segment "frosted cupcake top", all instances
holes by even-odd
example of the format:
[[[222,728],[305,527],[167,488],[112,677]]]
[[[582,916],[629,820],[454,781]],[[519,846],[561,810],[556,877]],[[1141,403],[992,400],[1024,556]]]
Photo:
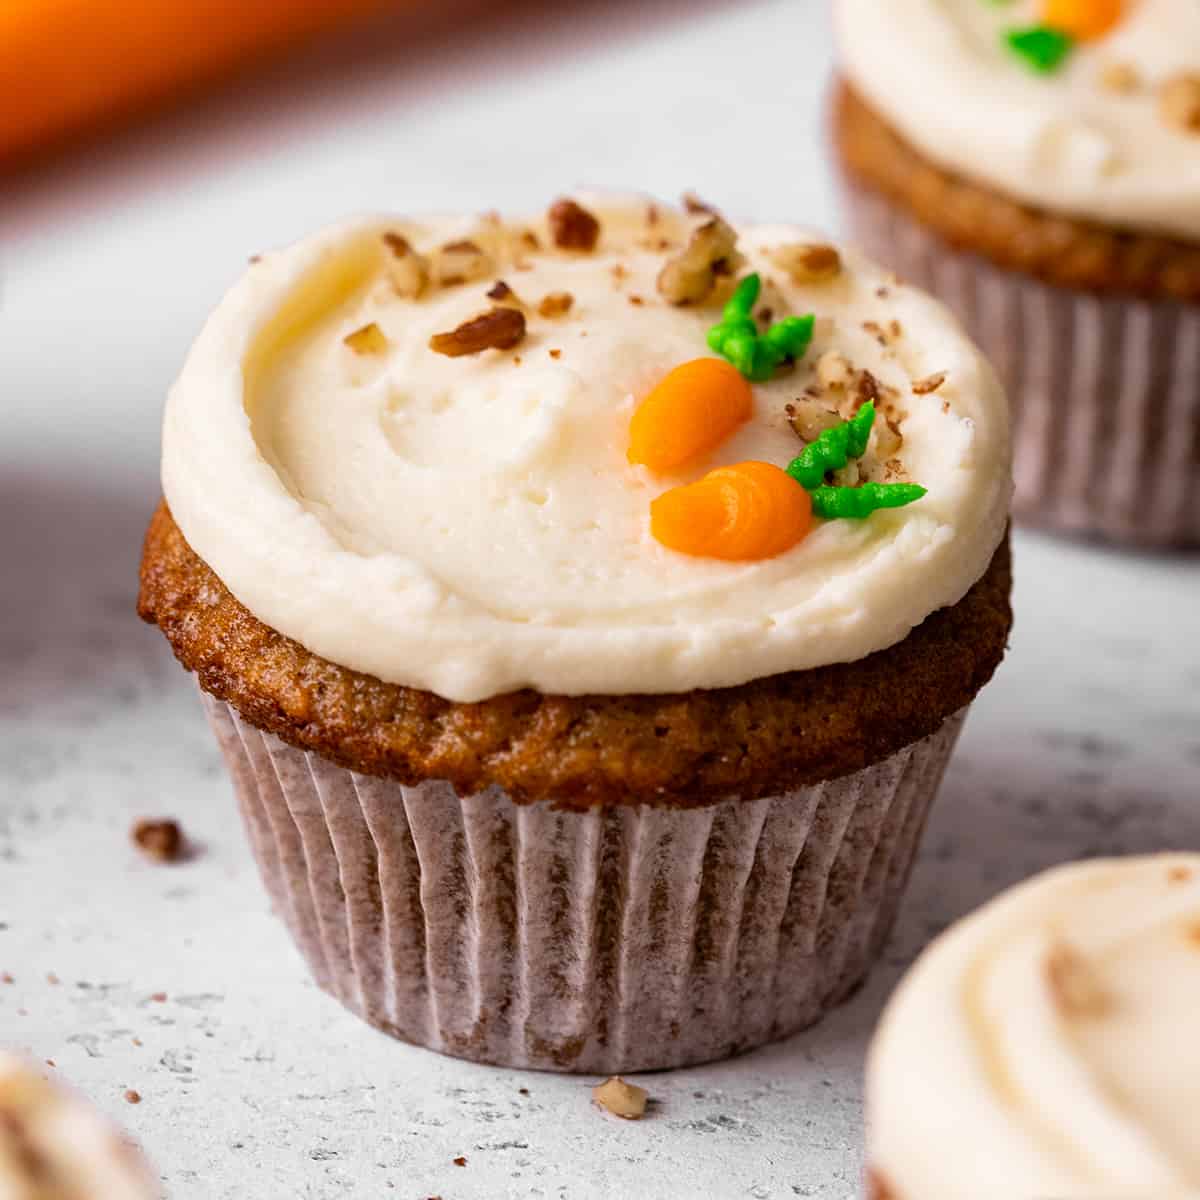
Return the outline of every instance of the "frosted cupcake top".
[[[1200,1043],[1196,1036],[1197,999],[1200,995],[1200,854],[1083,862],[1046,873],[1005,894],[951,929],[922,955],[891,1001],[870,1052],[867,1077],[868,1157],[886,1194],[901,1200],[1012,1200],[1016,1197],[1171,1200],[1200,1196]]]
[[[924,155],[943,167],[1042,209],[1123,228],[1200,241],[1200,5],[1194,0],[848,0],[836,0],[835,19],[844,69],[856,90]]]
[[[139,1152],[82,1100],[46,1080],[23,1061],[0,1052],[0,1196],[17,1200],[149,1200],[159,1194]]]
[[[670,210],[643,200],[579,198],[534,221],[362,219],[257,260],[209,319],[169,397],[164,424],[163,488],[185,538],[254,616],[330,661],[394,682],[470,702],[528,685],[549,694],[658,693],[734,685],[774,673],[854,660],[897,642],[934,610],[957,602],[981,575],[1004,534],[1011,485],[1007,408],[995,377],[945,308],[865,262],[788,225],[732,229],[711,212]],[[771,487],[748,486],[741,516],[773,535],[822,502],[781,470],[831,427],[808,485],[843,485],[860,500],[876,485],[926,488],[918,502],[852,519],[806,518],[803,540],[741,539],[742,558],[731,562],[695,543],[684,553],[650,519],[655,502],[725,465],[755,461]],[[699,359],[703,386],[675,388],[687,411],[658,412],[649,449],[703,428],[709,443],[678,466],[632,462],[635,416],[672,370]],[[714,434],[711,411],[695,409],[721,368],[745,389],[745,410]],[[724,513],[729,488],[684,495],[684,533],[690,538]],[[725,310],[747,299],[752,273],[762,280],[749,322]],[[844,419],[856,417],[869,442],[847,453]],[[841,455],[827,474],[826,441],[841,437]],[[767,502],[782,495],[783,519]]]

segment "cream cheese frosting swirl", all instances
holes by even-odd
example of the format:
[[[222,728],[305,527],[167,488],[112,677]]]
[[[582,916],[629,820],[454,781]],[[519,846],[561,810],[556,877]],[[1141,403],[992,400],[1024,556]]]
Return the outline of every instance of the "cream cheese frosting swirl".
[[[1200,1075],[1200,854],[1088,861],[1050,871],[1012,890],[955,926],[923,954],[891,1000],[869,1053],[867,1086],[868,1156],[886,1195],[904,1200],[1179,1200],[1200,1197]]]
[[[1030,72],[1003,43],[1006,29],[1036,25],[1041,4],[1031,0],[1000,4],[971,0],[835,0],[835,20],[843,67],[856,90],[905,138],[936,164],[1042,209],[1116,227],[1200,241],[1200,136],[1165,120],[1160,90],[1178,75],[1200,73],[1200,5],[1194,0],[1127,0],[1121,21],[1102,38],[1079,43],[1060,67],[1045,75]],[[1115,68],[1124,72],[1128,87],[1105,86],[1106,73]]]
[[[1011,488],[1007,407],[992,372],[945,308],[850,253],[836,279],[800,285],[776,265],[780,250],[812,239],[789,225],[740,229],[739,250],[765,280],[763,299],[777,314],[814,312],[819,317],[813,348],[799,367],[756,387],[753,418],[696,469],[660,477],[627,462],[629,420],[636,403],[672,367],[703,355],[720,301],[680,308],[658,295],[655,279],[703,218],[639,200],[585,198],[601,229],[592,251],[557,249],[546,221],[362,219],[333,228],[255,262],[210,317],[168,399],[163,436],[163,487],[173,516],[192,547],[257,618],[335,663],[467,703],[528,685],[549,694],[658,693],[733,685],[780,672],[854,660],[899,641],[932,611],[958,601],[983,572],[1004,532]],[[719,464],[757,458],[783,466],[802,448],[784,410],[814,383],[814,364],[833,349],[878,381],[901,428],[903,470],[929,490],[921,502],[859,521],[824,521],[795,549],[763,562],[729,563],[674,554],[650,537],[648,511],[654,496]],[[527,335],[516,347],[453,358],[430,351],[429,339],[487,310],[501,278],[527,314]],[[394,286],[388,246],[399,235],[421,255],[468,238],[486,259],[487,270],[405,299]],[[381,339],[375,353],[356,353],[346,337],[374,325]],[[545,296],[570,295],[570,311],[540,313]],[[913,381],[945,373],[938,390],[916,394]]]

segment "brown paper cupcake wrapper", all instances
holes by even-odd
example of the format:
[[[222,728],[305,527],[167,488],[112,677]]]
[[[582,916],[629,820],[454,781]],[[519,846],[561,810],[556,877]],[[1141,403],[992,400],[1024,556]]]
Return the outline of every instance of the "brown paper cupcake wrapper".
[[[1009,394],[1014,416],[1015,514],[1029,524],[1148,546],[1200,546],[1200,306],[1105,296],[1053,286],[995,266],[976,255],[960,252],[879,193],[845,177],[843,181],[854,240],[907,281],[934,293],[952,308],[996,367]]]
[[[369,1023],[405,1041],[475,1061],[529,1068],[599,1073],[667,1068],[717,1059],[798,1031],[852,992],[876,956],[893,923],[927,813],[966,712],[949,719],[937,733],[870,768],[828,783],[754,801],[729,800],[694,811],[638,806],[560,813],[547,804],[517,806],[500,788],[462,797],[444,781],[411,787],[348,770],[257,730],[227,705],[202,695],[228,764],[264,884],[321,986]]]

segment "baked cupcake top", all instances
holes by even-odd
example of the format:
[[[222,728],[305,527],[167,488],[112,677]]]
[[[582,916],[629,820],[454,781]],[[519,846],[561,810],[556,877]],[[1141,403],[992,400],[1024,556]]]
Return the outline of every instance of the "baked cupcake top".
[[[138,1150],[82,1100],[46,1080],[23,1061],[0,1052],[0,1195],[18,1200],[151,1200],[159,1193]]]
[[[710,210],[676,211],[640,199],[559,201],[542,219],[357,220],[256,260],[210,318],[169,397],[164,425],[163,488],[173,516],[191,546],[253,615],[321,657],[385,680],[469,702],[526,686],[557,695],[660,693],[729,686],[777,673],[855,660],[897,642],[934,610],[956,603],[982,574],[1003,536],[1011,484],[1006,403],[991,371],[944,308],[854,256],[789,225],[731,229]],[[716,468],[751,462],[758,472],[669,499]],[[869,514],[867,482],[920,500]],[[849,519],[800,518],[825,495],[862,511]],[[706,539],[733,496],[743,504],[732,541]],[[811,442],[805,487],[778,482]]]
[[[1110,1198],[1178,1200],[1200,1194],[1200,1046],[1195,1035],[1200,979],[1200,854],[1083,862],[1048,872],[1005,894],[951,929],[921,956],[890,1002],[870,1052],[867,1083],[868,1155],[884,1195],[900,1200],[1011,1200],[1015,1197]]]
[[[914,146],[936,164],[1033,206],[1119,228],[1200,241],[1200,6],[1193,0],[960,0],[836,0],[835,18],[843,66],[855,89]]]

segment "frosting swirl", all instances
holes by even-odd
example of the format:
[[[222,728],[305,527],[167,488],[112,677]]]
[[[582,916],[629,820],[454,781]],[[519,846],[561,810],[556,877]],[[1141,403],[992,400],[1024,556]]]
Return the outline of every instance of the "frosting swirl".
[[[921,956],[888,1005],[869,1055],[867,1086],[869,1158],[885,1185],[901,1200],[1055,1198],[1066,1200],[1179,1200],[1200,1195],[1200,1067],[1195,1038],[1196,1003],[1200,992],[1200,854],[1083,862],[1048,872],[1005,894],[951,929]]]
[[[783,249],[812,239],[786,225],[742,229],[737,248],[765,280],[762,302],[783,313],[817,313],[814,345],[800,367],[754,387],[754,414],[695,471],[659,476],[627,462],[630,417],[638,400],[673,366],[702,355],[720,300],[680,307],[655,289],[664,264],[702,220],[638,200],[584,200],[600,224],[595,248],[557,249],[548,222],[361,220],[331,229],[255,263],[224,299],[202,331],[167,402],[163,440],[163,487],[174,517],[192,547],[256,617],[333,662],[459,701],[474,701],[524,686],[561,694],[666,692],[734,685],[765,675],[856,659],[900,640],[933,610],[956,602],[982,574],[1005,528],[1010,488],[1007,408],[991,370],[942,306],[849,253],[837,278],[799,284],[778,264]],[[731,563],[685,557],[649,537],[648,503],[658,494],[719,464],[755,458],[783,466],[802,448],[784,409],[814,385],[814,364],[832,349],[873,376],[897,417],[904,470],[929,490],[920,503],[861,521],[826,521],[794,550],[760,562]],[[518,345],[455,357],[430,351],[430,339],[486,311],[492,303],[523,307],[528,330]],[[417,297],[398,294],[390,245],[422,255],[467,241],[483,259],[456,248],[470,280],[429,285]],[[943,373],[938,389],[918,395],[912,383]]]

